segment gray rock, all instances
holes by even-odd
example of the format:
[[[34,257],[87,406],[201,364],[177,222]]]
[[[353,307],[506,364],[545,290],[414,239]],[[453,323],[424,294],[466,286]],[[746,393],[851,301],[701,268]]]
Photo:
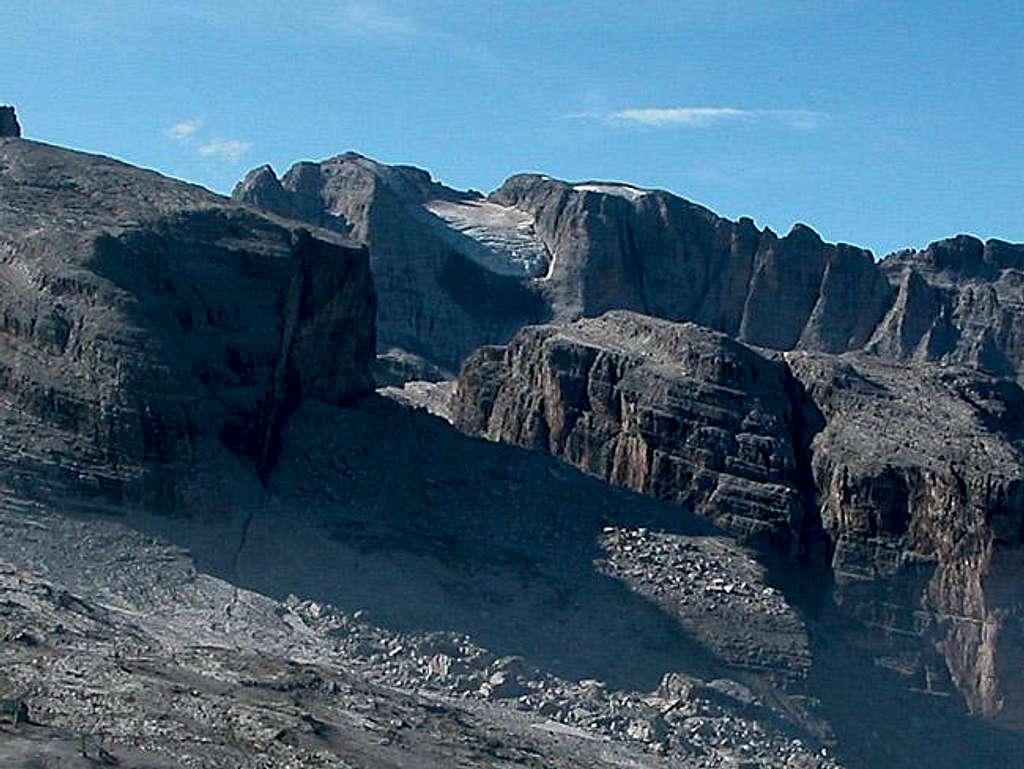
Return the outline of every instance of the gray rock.
[[[183,483],[223,445],[251,459],[262,474],[272,465],[282,423],[305,396],[339,404],[372,389],[374,297],[366,252],[325,231],[316,231],[245,209],[204,190],[107,159],[26,141],[0,143],[0,391],[3,395],[4,449],[20,457],[16,472],[27,476],[39,469],[74,491],[75,497],[169,509],[182,503]]]
[[[8,721],[15,726],[29,722],[29,710],[27,705],[22,699],[0,699],[0,716]]]
[[[915,686],[940,694],[956,686],[974,711],[1014,724],[1024,712],[1024,677],[1020,676],[1024,605],[1015,587],[1024,565],[1024,393],[1016,383],[998,380],[964,367],[923,365],[911,367],[883,362],[868,356],[837,358],[805,353],[788,353],[786,359],[825,419],[811,443],[809,461],[823,528],[832,546],[831,566],[836,582],[836,597],[844,610],[881,630],[890,658],[904,660],[896,666],[913,677]]]
[[[527,215],[489,204],[476,194],[456,192],[433,181],[426,172],[408,166],[385,166],[355,153],[346,153],[320,163],[297,163],[279,181],[268,166],[254,170],[234,189],[234,200],[336,231],[368,246],[379,302],[377,323],[378,351],[391,359],[382,364],[391,385],[410,379],[423,379],[426,371],[439,378],[457,371],[462,359],[479,344],[504,341],[522,325],[543,320],[549,314],[537,287],[519,279],[518,254],[536,246],[528,231]],[[479,217],[495,226],[474,226]],[[412,371],[403,362],[421,360]]]
[[[833,571],[836,600],[846,616],[864,622],[880,662],[909,677],[909,684],[939,695],[958,688],[973,711],[1016,724],[1024,704],[1024,681],[1019,674],[1023,604],[1013,586],[1024,563],[1024,393],[1018,385],[968,368],[922,364],[912,367],[863,354],[832,355],[798,351],[767,356],[728,338],[691,324],[675,324],[629,313],[611,312],[596,319],[523,329],[506,347],[484,347],[469,358],[458,380],[451,413],[456,426],[473,434],[548,452],[602,479],[694,509],[736,533]],[[736,574],[705,580],[703,591],[723,598],[745,592]]]
[[[379,350],[403,349],[445,372],[455,372],[469,352],[484,344],[505,343],[522,325],[550,320],[570,321],[621,308],[676,321],[691,321],[765,348],[838,353],[863,349],[903,360],[957,362],[1005,377],[1024,378],[1023,246],[962,236],[933,244],[921,252],[898,252],[877,265],[869,251],[848,245],[825,243],[811,228],[798,224],[783,238],[743,217],[734,223],[670,193],[605,182],[567,183],[536,174],[515,175],[487,197],[443,187],[417,168],[383,165],[350,152],[320,163],[297,163],[280,182],[267,166],[251,172],[235,190],[235,199],[344,233],[370,245],[380,295]]]
[[[0,106],[0,138],[17,138],[21,136],[21,129],[13,106]]]
[[[797,484],[796,431],[792,394],[796,387],[784,365],[770,361],[724,335],[690,324],[681,325],[624,312],[610,312],[599,318],[561,326],[530,327],[520,332],[506,348],[484,348],[471,355],[460,376],[453,401],[453,423],[464,431],[553,454],[598,477],[694,509],[746,539],[766,542],[790,554],[798,549],[804,513]]]

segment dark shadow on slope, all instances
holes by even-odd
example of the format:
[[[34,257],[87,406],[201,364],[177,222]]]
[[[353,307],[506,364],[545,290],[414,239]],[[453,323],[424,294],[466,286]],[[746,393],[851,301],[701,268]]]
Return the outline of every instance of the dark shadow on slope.
[[[599,572],[594,561],[603,555],[597,541],[604,526],[639,527],[693,535],[720,535],[719,531],[691,513],[605,486],[545,456],[464,436],[440,420],[373,396],[354,409],[337,409],[310,402],[302,407],[287,430],[281,461],[270,482],[271,501],[251,525],[238,575],[225,575],[242,585],[282,597],[289,592],[332,603],[348,611],[367,609],[372,622],[405,632],[438,630],[468,634],[497,653],[519,655],[535,666],[570,679],[597,678],[615,687],[650,691],[667,671],[680,670],[709,676],[722,667],[676,620],[620,582]],[[294,537],[295,547],[307,546],[299,558],[290,557],[284,537]]]
[[[913,680],[878,665],[870,652],[846,640],[855,635],[863,636],[866,629],[834,607],[831,596],[832,584],[827,574],[770,558],[763,559],[769,567],[769,582],[785,594],[789,602],[803,612],[811,635],[813,662],[806,685],[808,693],[820,702],[819,713],[831,723],[841,759],[852,769],[917,769],[923,765],[932,769],[1001,769],[1015,765],[1024,751],[1024,735],[969,715],[956,692],[943,696],[915,690]]]
[[[602,574],[594,561],[604,555],[597,542],[604,526],[637,527],[691,535],[723,536],[720,531],[690,512],[604,485],[546,456],[465,436],[441,420],[371,395],[354,408],[339,408],[308,400],[295,414],[285,432],[280,462],[265,489],[251,466],[210,439],[199,453],[195,488],[188,489],[189,507],[174,513],[125,507],[118,494],[89,493],[73,469],[23,456],[0,462],[0,485],[24,499],[38,498],[69,514],[115,516],[120,523],[190,550],[202,571],[264,594],[284,599],[289,593],[331,603],[346,611],[368,610],[371,622],[405,632],[444,631],[467,634],[499,655],[520,655],[531,665],[569,679],[597,678],[616,688],[652,690],[667,671],[682,671],[703,677],[722,675],[725,667],[673,617],[617,579]]]

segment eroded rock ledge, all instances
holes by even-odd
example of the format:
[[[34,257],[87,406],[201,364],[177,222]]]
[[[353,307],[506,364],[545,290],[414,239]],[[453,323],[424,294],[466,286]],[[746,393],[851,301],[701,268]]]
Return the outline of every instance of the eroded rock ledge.
[[[597,319],[523,329],[506,347],[486,347],[473,354],[462,369],[453,402],[453,422],[467,433],[547,451],[605,480],[694,508],[739,535],[832,569],[837,601],[845,613],[861,620],[872,643],[880,644],[879,661],[907,675],[913,686],[940,693],[954,684],[974,711],[1019,724],[1024,697],[1020,661],[1022,608],[1015,587],[1024,554],[1024,394],[1018,386],[965,368],[924,365],[912,368],[864,355],[833,356],[820,353],[762,353],[706,328],[613,311]]]

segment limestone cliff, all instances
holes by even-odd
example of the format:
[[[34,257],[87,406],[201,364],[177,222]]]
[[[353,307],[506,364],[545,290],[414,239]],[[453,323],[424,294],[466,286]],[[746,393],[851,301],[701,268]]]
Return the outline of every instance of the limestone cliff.
[[[0,142],[0,376],[4,449],[20,474],[36,466],[62,469],[61,479],[102,499],[174,507],[181,479],[189,475],[209,440],[252,458],[261,472],[269,470],[282,420],[304,396],[338,403],[371,389],[374,299],[366,252],[329,233],[309,231],[232,204],[204,190],[106,159],[22,140]]]
[[[402,361],[397,379],[455,371],[467,354],[481,344],[505,343],[522,324],[593,317],[611,309],[625,309],[677,321],[692,321],[762,347],[837,353],[862,349],[897,359],[963,363],[1000,376],[1024,377],[1024,247],[962,236],[918,251],[900,252],[877,264],[870,252],[853,246],[825,243],[813,230],[799,223],[783,238],[745,218],[732,222],[673,194],[619,183],[596,182],[568,183],[537,174],[514,175],[489,196],[448,189],[417,168],[384,165],[351,152],[319,163],[298,163],[280,181],[268,166],[253,170],[233,193],[236,200],[342,232],[369,245],[380,294],[380,351]],[[409,371],[410,354],[424,364]]]
[[[915,687],[939,693],[956,686],[974,711],[1020,724],[1024,682],[1020,675],[1021,603],[1017,582],[1024,557],[1024,395],[1018,385],[962,367],[888,363],[866,354],[762,353],[693,324],[677,324],[627,313],[614,312],[568,325],[526,328],[505,347],[485,347],[469,358],[456,385],[452,418],[464,432],[544,450],[608,481],[694,508],[744,538],[763,541],[813,568],[831,568],[840,609],[863,623],[862,639],[877,650],[879,662],[907,676]]]
[[[789,397],[794,385],[784,365],[768,360],[726,336],[692,324],[678,325],[658,319],[619,311],[565,326],[542,326],[523,329],[506,348],[483,348],[468,359],[457,387],[453,420],[464,431],[554,454],[591,473],[620,485],[695,509],[743,537],[769,543],[796,554],[803,525],[803,507],[799,498],[797,456],[794,440],[796,413]]]
[[[546,255],[535,250],[527,215],[492,205],[477,194],[456,192],[433,181],[427,173],[411,167],[382,165],[352,152],[318,163],[297,163],[279,180],[268,166],[252,171],[234,190],[234,200],[336,231],[370,247],[371,264],[379,300],[377,346],[382,358],[382,377],[404,379],[454,375],[465,356],[481,344],[505,341],[521,326],[550,317],[535,287],[520,278],[545,267]]]

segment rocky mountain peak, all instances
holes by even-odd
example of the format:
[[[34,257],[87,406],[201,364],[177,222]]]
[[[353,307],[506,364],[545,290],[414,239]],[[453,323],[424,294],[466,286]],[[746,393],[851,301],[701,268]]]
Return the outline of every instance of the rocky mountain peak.
[[[268,164],[251,170],[235,188],[235,195],[243,199],[249,204],[283,215],[290,213],[289,203],[285,191],[272,167]]]
[[[5,138],[10,137],[17,138],[21,136],[21,129],[16,116],[15,108],[12,106],[0,106],[0,138]]]

